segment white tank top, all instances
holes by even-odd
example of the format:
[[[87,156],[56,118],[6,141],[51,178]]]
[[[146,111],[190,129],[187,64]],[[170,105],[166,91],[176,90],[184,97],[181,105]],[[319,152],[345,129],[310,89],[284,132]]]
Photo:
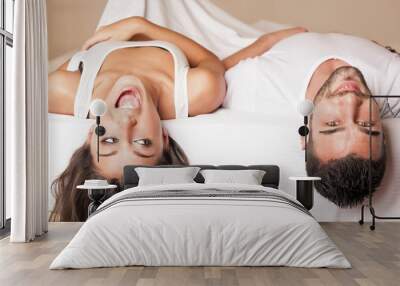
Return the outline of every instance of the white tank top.
[[[305,98],[309,82],[314,72],[320,64],[330,59],[340,59],[357,68],[362,72],[371,91],[375,95],[400,95],[400,57],[369,40],[353,36],[340,34],[301,33],[288,38],[278,43],[262,56],[241,61],[238,65],[227,71],[226,76],[228,89],[224,107],[235,109],[241,109],[246,111],[267,113],[278,116],[288,112],[297,114],[296,108],[299,101]],[[393,98],[389,100],[378,100],[381,104],[381,113],[383,117],[391,117],[400,113],[400,100]],[[389,113],[389,103],[392,111]]]
[[[175,117],[180,118],[188,117],[188,102],[187,79],[187,73],[189,69],[189,65],[186,57],[182,51],[175,45],[167,42],[159,41],[109,41],[102,42],[92,47],[86,51],[81,51],[75,54],[71,59],[67,68],[68,71],[78,71],[80,63],[83,63],[83,69],[74,102],[74,116],[82,118],[86,118],[88,114],[92,96],[94,83],[97,75],[107,55],[113,51],[118,49],[134,47],[157,47],[165,49],[172,54],[174,62],[174,95]]]

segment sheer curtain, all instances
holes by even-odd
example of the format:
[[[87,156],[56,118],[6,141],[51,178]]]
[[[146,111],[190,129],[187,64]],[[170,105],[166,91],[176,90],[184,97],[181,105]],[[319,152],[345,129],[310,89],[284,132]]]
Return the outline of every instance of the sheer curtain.
[[[11,98],[5,99],[8,101],[6,115],[7,128],[6,133],[7,137],[6,146],[7,153],[6,162],[8,170],[7,175],[8,182],[7,187],[11,188],[11,233],[10,242],[28,242],[47,231],[48,223],[47,202],[48,174],[47,143],[47,48],[47,38],[46,7],[45,0],[20,0],[15,2],[15,27],[13,56],[14,56],[13,90]]]

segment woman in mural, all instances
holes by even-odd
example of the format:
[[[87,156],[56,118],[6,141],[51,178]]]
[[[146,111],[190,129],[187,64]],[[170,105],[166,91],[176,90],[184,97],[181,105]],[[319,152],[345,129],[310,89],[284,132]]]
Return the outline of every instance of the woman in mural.
[[[161,125],[160,120],[167,119],[182,118],[212,112],[221,105],[225,94],[224,66],[218,58],[208,50],[187,37],[157,25],[141,17],[131,17],[101,28],[84,44],[82,50],[69,61],[49,76],[49,112],[88,118],[91,100],[98,98],[106,102],[108,109],[101,122],[107,131],[100,139],[100,161],[94,160],[97,149],[94,127],[89,133],[85,144],[74,152],[67,168],[53,183],[56,201],[50,220],[73,221],[85,220],[87,215],[88,198],[84,192],[76,191],[76,186],[83,183],[85,179],[104,178],[115,183],[120,180],[124,165],[188,164],[186,157],[176,142],[169,137],[167,131]]]
[[[224,106],[233,109],[246,109],[281,116],[296,113],[296,108],[299,101],[307,99],[314,103],[314,110],[311,116],[308,152],[306,167],[308,175],[322,177],[321,181],[316,182],[315,186],[319,193],[341,207],[349,207],[359,204],[368,195],[369,145],[369,135],[372,139],[372,181],[374,190],[379,186],[384,174],[386,160],[384,138],[381,118],[400,117],[400,100],[396,98],[372,100],[372,121],[369,120],[369,102],[371,95],[400,95],[400,56],[369,40],[342,34],[329,34],[307,33],[305,29],[297,28],[294,34],[280,31],[263,36],[251,45],[226,58],[224,63],[227,70],[226,77],[228,88]],[[239,86],[242,81],[247,81],[246,93],[236,91],[244,90]]]

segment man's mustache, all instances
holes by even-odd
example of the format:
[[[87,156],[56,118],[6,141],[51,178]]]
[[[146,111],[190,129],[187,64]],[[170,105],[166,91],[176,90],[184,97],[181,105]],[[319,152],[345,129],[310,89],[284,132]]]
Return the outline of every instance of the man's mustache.
[[[329,93],[325,96],[328,98],[339,97],[350,95],[356,95],[358,97],[365,99],[369,99],[371,96],[372,95],[368,93],[364,93],[360,91],[340,91],[342,92],[334,93]]]

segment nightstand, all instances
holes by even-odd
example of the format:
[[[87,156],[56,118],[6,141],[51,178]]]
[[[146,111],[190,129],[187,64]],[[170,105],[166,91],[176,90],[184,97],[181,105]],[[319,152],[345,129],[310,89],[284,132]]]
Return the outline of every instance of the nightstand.
[[[76,188],[82,190],[87,190],[88,194],[88,196],[91,202],[88,207],[88,217],[93,213],[94,213],[99,206],[108,198],[110,197],[112,193],[117,187],[117,185],[98,186],[80,185]]]
[[[314,199],[313,182],[321,180],[321,178],[319,177],[311,177],[305,176],[303,177],[289,177],[290,180],[295,180],[296,182],[296,198],[307,210],[311,210],[313,206]]]

